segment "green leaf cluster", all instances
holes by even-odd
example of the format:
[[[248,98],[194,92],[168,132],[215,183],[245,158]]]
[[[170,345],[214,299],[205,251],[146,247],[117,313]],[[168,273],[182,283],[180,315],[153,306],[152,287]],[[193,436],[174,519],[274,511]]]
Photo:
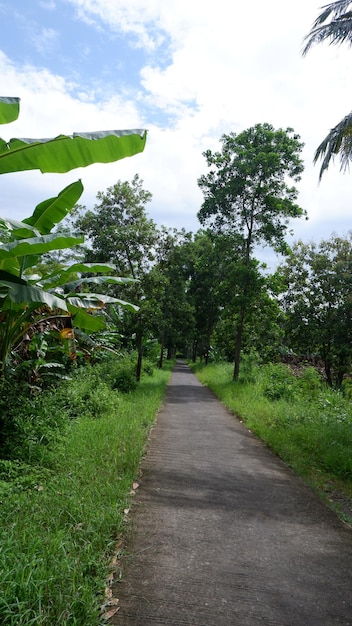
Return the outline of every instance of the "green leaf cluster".
[[[83,283],[107,284],[116,283],[121,284],[123,280],[113,275],[105,275],[116,269],[113,265],[100,263],[56,267],[54,271],[45,272],[45,263],[41,264],[41,274],[37,274],[37,269],[46,254],[76,246],[84,241],[82,234],[63,232],[55,228],[75,206],[83,191],[83,183],[79,180],[65,187],[59,194],[40,203],[31,215],[20,223],[8,218],[0,218],[0,372],[4,373],[5,367],[14,359],[14,352],[35,325],[49,316],[65,313],[78,327],[90,332],[105,328],[104,317],[93,315],[93,311],[101,310],[109,303],[115,303],[134,311],[138,308],[112,296],[78,292]],[[0,174],[35,169],[45,172],[65,172],[78,167],[84,167],[96,162],[110,162],[141,152],[144,148],[146,140],[146,131],[108,131],[75,134],[71,137],[62,135],[52,139],[22,139],[0,140]],[[19,114],[20,99],[1,97],[0,102],[0,123],[7,123],[16,120]],[[88,273],[96,273],[100,276],[83,276]]]

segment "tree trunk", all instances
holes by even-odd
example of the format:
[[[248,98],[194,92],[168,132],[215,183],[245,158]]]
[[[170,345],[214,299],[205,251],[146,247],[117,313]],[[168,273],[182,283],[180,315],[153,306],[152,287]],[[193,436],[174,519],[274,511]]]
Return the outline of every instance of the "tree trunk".
[[[210,345],[211,331],[212,330],[208,329],[206,341],[205,361],[205,365],[208,365],[209,361]]]
[[[330,363],[326,360],[324,360],[324,367],[327,383],[331,388],[333,385],[331,369],[331,367]]]
[[[197,352],[198,342],[196,338],[193,343],[192,358],[192,362],[195,363],[196,361],[197,356]]]
[[[136,378],[137,382],[139,382],[141,378],[142,362],[142,355],[143,351],[142,344],[143,346],[142,332],[139,330],[136,334],[136,341],[138,354],[136,372]]]
[[[162,369],[163,365],[164,349],[164,342],[162,341],[160,349],[159,363],[158,364],[159,369]]]
[[[239,322],[238,322],[236,338],[235,346],[234,361],[234,368],[233,379],[238,381],[239,375],[240,363],[240,359],[242,340],[246,307],[243,305],[240,312]]]

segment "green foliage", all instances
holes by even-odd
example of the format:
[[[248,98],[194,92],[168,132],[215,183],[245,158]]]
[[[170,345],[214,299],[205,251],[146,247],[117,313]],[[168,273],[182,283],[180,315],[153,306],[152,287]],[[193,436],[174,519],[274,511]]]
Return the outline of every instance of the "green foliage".
[[[28,386],[24,383],[20,384],[17,380],[4,379],[0,380],[0,458],[19,459],[26,463],[39,461],[43,462],[55,445],[68,424],[69,415],[64,406],[59,404],[56,394],[51,392],[32,395]]]
[[[286,315],[285,328],[286,335],[285,342],[295,353],[302,355],[319,354],[324,363],[327,382],[331,385],[341,386],[343,378],[349,371],[352,355],[351,291],[352,279],[352,235],[350,234],[345,238],[334,236],[317,244],[312,242],[307,244],[299,242],[294,245],[291,254],[278,272],[285,283],[285,289],[281,301],[282,307]]]
[[[338,0],[322,6],[322,11],[315,21],[310,32],[306,37],[306,44],[303,51],[304,56],[314,44],[327,41],[331,44],[338,45],[342,43],[351,44],[352,36],[350,0]],[[322,158],[322,163],[319,176],[320,180],[323,174],[328,168],[332,159],[337,155],[340,157],[341,169],[345,171],[349,166],[352,156],[351,142],[352,122],[352,114],[348,113],[337,125],[333,127],[325,138],[318,147],[314,156],[314,163]]]
[[[151,193],[143,189],[143,182],[136,173],[131,182],[119,181],[104,192],[98,192],[97,197],[98,202],[92,211],[80,206],[73,225],[88,236],[89,244],[85,253],[87,262],[98,259],[114,263],[120,275],[131,281],[125,285],[124,292],[130,300],[141,304],[137,315],[126,312],[121,316],[117,328],[122,336],[122,342],[127,349],[131,347],[131,343],[138,353],[136,376],[138,381],[140,377],[143,352],[143,342],[149,335],[155,316],[154,294],[150,287],[148,277],[154,258],[158,234],[155,223],[147,217],[145,207],[152,199]],[[114,296],[119,295],[119,289],[112,285],[109,292]]]
[[[256,125],[237,135],[233,133],[221,136],[222,150],[215,153],[208,149],[204,154],[210,171],[199,178],[198,183],[204,194],[204,200],[198,215],[201,224],[207,226],[214,233],[220,233],[232,239],[232,269],[230,273],[231,287],[228,291],[232,294],[232,308],[236,318],[234,357],[234,378],[238,380],[240,358],[248,314],[254,301],[263,289],[263,281],[259,271],[258,264],[253,255],[255,246],[268,245],[280,253],[286,253],[288,249],[285,238],[290,218],[305,216],[305,211],[296,204],[298,193],[297,188],[289,184],[290,180],[297,183],[303,170],[303,162],[300,155],[303,145],[291,128],[275,130],[269,123]]]
[[[288,365],[278,363],[276,364],[267,364],[262,367],[260,371],[260,377],[262,393],[267,398],[272,401],[280,400],[282,399],[288,402],[296,401],[303,398],[309,398],[311,400],[317,397],[323,386],[323,382],[321,376],[313,367],[309,366],[303,367],[299,373],[295,373]]]
[[[254,349],[242,355],[241,367],[241,371],[239,379],[240,383],[254,383],[258,375],[258,368],[262,361],[260,356],[257,351]]]
[[[295,397],[296,380],[292,372],[288,366],[281,364],[273,365],[269,364],[265,366],[265,377],[262,381],[263,395],[267,398],[272,401],[283,399],[287,401],[292,401]]]
[[[16,459],[0,459],[0,502],[3,503],[6,496],[12,496],[20,493],[26,491],[37,489],[38,486],[51,477],[52,473],[50,470],[44,467],[37,467]]]
[[[0,461],[0,486],[1,512],[0,539],[0,612],[1,624],[5,626],[51,626],[56,623],[62,626],[96,626],[105,622],[99,608],[105,601],[106,578],[111,575],[111,561],[117,550],[116,545],[128,531],[124,510],[130,506],[130,494],[149,430],[157,413],[170,372],[158,370],[145,386],[143,381],[133,393],[121,395],[115,410],[96,419],[96,415],[86,413],[68,422],[69,426],[45,459],[46,463],[32,466],[18,461]],[[85,382],[86,370],[79,369],[72,382],[63,384],[62,395],[66,395],[70,384],[77,390],[81,373]],[[61,390],[57,389],[53,406],[60,407]],[[117,392],[109,391],[114,401]],[[49,400],[51,393],[43,392]],[[101,377],[100,384],[107,384]]]
[[[97,366],[98,371],[98,375],[102,377],[112,389],[114,389],[123,393],[127,393],[134,390],[137,386],[136,375],[136,354],[132,354],[128,357],[121,360],[113,359],[107,359],[102,363]]]
[[[152,219],[147,218],[145,207],[152,199],[152,193],[143,189],[143,182],[136,173],[131,182],[119,181],[104,192],[97,192],[97,198],[98,202],[91,211],[81,207],[74,221],[74,227],[85,234],[89,242],[86,252],[86,260],[92,261],[101,260],[111,262],[116,266],[121,276],[141,279],[153,258],[153,249],[156,239],[156,227]]]
[[[190,292],[190,278],[192,262],[192,254],[191,233],[181,230],[163,228],[159,234],[158,245],[156,251],[156,264],[151,273],[151,278],[156,287],[153,293],[152,305],[156,313],[154,320],[158,340],[161,346],[161,354],[159,363],[161,367],[164,346],[166,348],[168,358],[172,358],[178,351],[184,354],[192,338],[194,327],[194,305]]]
[[[76,325],[88,331],[98,330],[105,326],[103,319],[94,318],[83,309],[100,309],[109,302],[117,302],[122,306],[128,304],[115,299],[84,294],[67,293],[63,287],[67,282],[69,272],[77,274],[78,268],[58,267],[54,273],[54,277],[45,273],[38,277],[36,267],[41,258],[47,253],[71,247],[83,242],[82,237],[58,231],[53,233],[51,229],[62,220],[77,202],[83,190],[81,180],[67,187],[55,197],[40,203],[31,216],[20,223],[8,218],[0,218],[0,376],[4,374],[5,369],[14,359],[13,350],[20,345],[24,337],[39,320],[58,310],[74,317]],[[143,151],[146,139],[145,131],[104,132],[76,134],[71,137],[62,135],[50,140],[26,140],[12,139],[8,142],[0,139],[0,173],[37,169],[43,172],[64,172],[96,162],[110,162]],[[19,113],[19,98],[0,98],[0,123],[8,123],[17,118]],[[115,277],[94,279],[99,282],[115,282]]]
[[[303,396],[304,397],[317,398],[322,389],[325,391],[325,385],[320,374],[314,367],[310,366],[305,366],[299,374],[298,377],[299,388]]]
[[[345,378],[342,383],[341,390],[344,396],[345,397],[350,400],[352,400],[352,378],[348,377],[349,378]]]
[[[204,194],[205,198],[198,216],[202,224],[208,224],[215,231],[232,233],[236,236],[238,248],[243,248],[244,256],[251,252],[255,244],[267,244],[280,251],[285,250],[284,237],[288,223],[288,218],[299,217],[306,214],[295,202],[298,192],[296,188],[288,185],[288,177],[297,183],[303,170],[303,162],[300,156],[303,145],[291,128],[275,130],[270,124],[258,124],[237,135],[233,133],[221,137],[222,151],[213,153],[209,150],[204,153],[210,172],[199,179],[198,183]]]
[[[111,356],[93,366],[87,365],[72,372],[70,381],[60,386],[56,394],[57,408],[62,407],[71,418],[75,418],[85,415],[91,415],[96,418],[100,418],[113,412],[118,412],[119,402],[119,393],[127,393],[134,390],[137,385],[135,371],[135,363],[132,356],[123,358]]]

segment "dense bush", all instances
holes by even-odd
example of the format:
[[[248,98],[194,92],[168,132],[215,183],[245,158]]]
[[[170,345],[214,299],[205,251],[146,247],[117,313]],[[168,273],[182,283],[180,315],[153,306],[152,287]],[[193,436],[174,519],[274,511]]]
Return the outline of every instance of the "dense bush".
[[[57,390],[51,390],[31,396],[28,386],[4,380],[0,384],[0,458],[7,459],[17,458],[30,463],[39,460],[43,463],[43,457],[57,442],[65,431],[69,421],[69,415],[62,404],[57,405]]]
[[[319,373],[311,366],[304,367],[296,373],[287,364],[265,364],[260,370],[259,376],[263,395],[271,401],[284,400],[289,402],[297,400],[305,397],[311,399],[316,397],[321,389],[325,386]]]
[[[295,398],[296,386],[296,380],[290,368],[283,364],[267,364],[262,371],[261,380],[263,395],[267,398],[272,401],[283,399],[291,401]]]
[[[71,419],[87,416],[99,418],[118,412],[120,394],[131,392],[137,388],[135,355],[127,355],[121,359],[113,355],[94,365],[87,364],[71,369],[69,380],[60,380],[57,385],[34,393],[28,384],[20,383],[16,380],[4,380],[0,382],[0,459],[19,459],[27,464],[38,460],[42,463],[50,463],[43,460],[45,456],[49,457],[51,449],[65,432]],[[154,369],[152,363],[146,360],[144,364],[143,373],[150,376]]]

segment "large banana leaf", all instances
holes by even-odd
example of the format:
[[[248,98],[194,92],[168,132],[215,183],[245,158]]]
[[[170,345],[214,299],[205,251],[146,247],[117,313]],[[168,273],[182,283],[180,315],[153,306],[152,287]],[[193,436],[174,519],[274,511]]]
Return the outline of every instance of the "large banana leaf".
[[[80,278],[75,281],[69,283],[68,285],[71,290],[75,290],[80,285],[89,283],[90,284],[102,285],[103,284],[113,284],[118,285],[134,283],[136,282],[134,279],[121,277],[107,276],[94,276],[90,277],[86,277]]]
[[[88,133],[75,133],[71,136],[61,135],[52,139],[12,139],[8,142],[0,138],[0,174],[28,170],[38,169],[43,173],[63,173],[79,167],[85,167],[95,162],[107,163],[131,156],[143,151],[146,143],[146,130],[136,129],[138,130],[100,131]]]
[[[8,234],[14,239],[23,239],[34,236],[38,236],[42,234],[33,227],[28,227],[25,222],[21,222],[7,217],[0,217],[0,234],[2,229],[3,233]]]
[[[69,280],[71,276],[77,277],[78,274],[87,273],[106,273],[116,269],[115,265],[111,263],[95,262],[92,263],[79,262],[71,264],[67,269],[59,269],[52,273],[43,276],[42,282],[51,286],[66,284]]]
[[[77,307],[69,307],[72,315],[75,328],[78,328],[88,333],[98,332],[102,330],[106,329],[106,324],[103,316],[93,315],[85,310],[81,308]]]
[[[29,255],[40,255],[55,250],[64,249],[84,242],[84,237],[79,235],[69,235],[61,233],[52,233],[52,234],[20,240],[13,241],[0,245],[0,260],[15,257],[17,258]]]
[[[64,311],[68,311],[68,308],[64,299],[43,290],[38,287],[26,284],[4,280],[0,278],[0,289],[5,289],[6,291],[3,296],[7,295],[12,302],[16,304],[39,304],[37,306],[46,305],[51,309],[60,309]]]
[[[124,307],[133,312],[137,312],[140,308],[136,306],[114,297],[103,294],[86,293],[82,293],[78,294],[73,293],[65,296],[67,305],[69,310],[71,310],[71,307],[76,307],[90,309],[97,309],[104,308],[106,304],[117,304]]]
[[[23,223],[28,224],[36,229],[42,234],[49,234],[54,226],[63,220],[66,215],[75,206],[83,191],[83,187],[82,182],[79,180],[69,185],[58,194],[58,196],[46,200],[37,205],[31,217],[24,219]]]
[[[18,118],[19,114],[20,99],[17,97],[0,97],[0,124],[5,124],[10,123],[14,121]]]
[[[93,315],[84,308],[93,309],[102,308],[106,302],[116,304],[134,313],[138,311],[138,307],[133,304],[118,299],[100,295],[95,300],[91,298],[92,294],[82,294],[84,299],[69,297],[67,301],[67,306],[72,316],[74,326],[89,333],[100,332],[98,331],[106,329],[106,323],[104,317],[101,315]]]

